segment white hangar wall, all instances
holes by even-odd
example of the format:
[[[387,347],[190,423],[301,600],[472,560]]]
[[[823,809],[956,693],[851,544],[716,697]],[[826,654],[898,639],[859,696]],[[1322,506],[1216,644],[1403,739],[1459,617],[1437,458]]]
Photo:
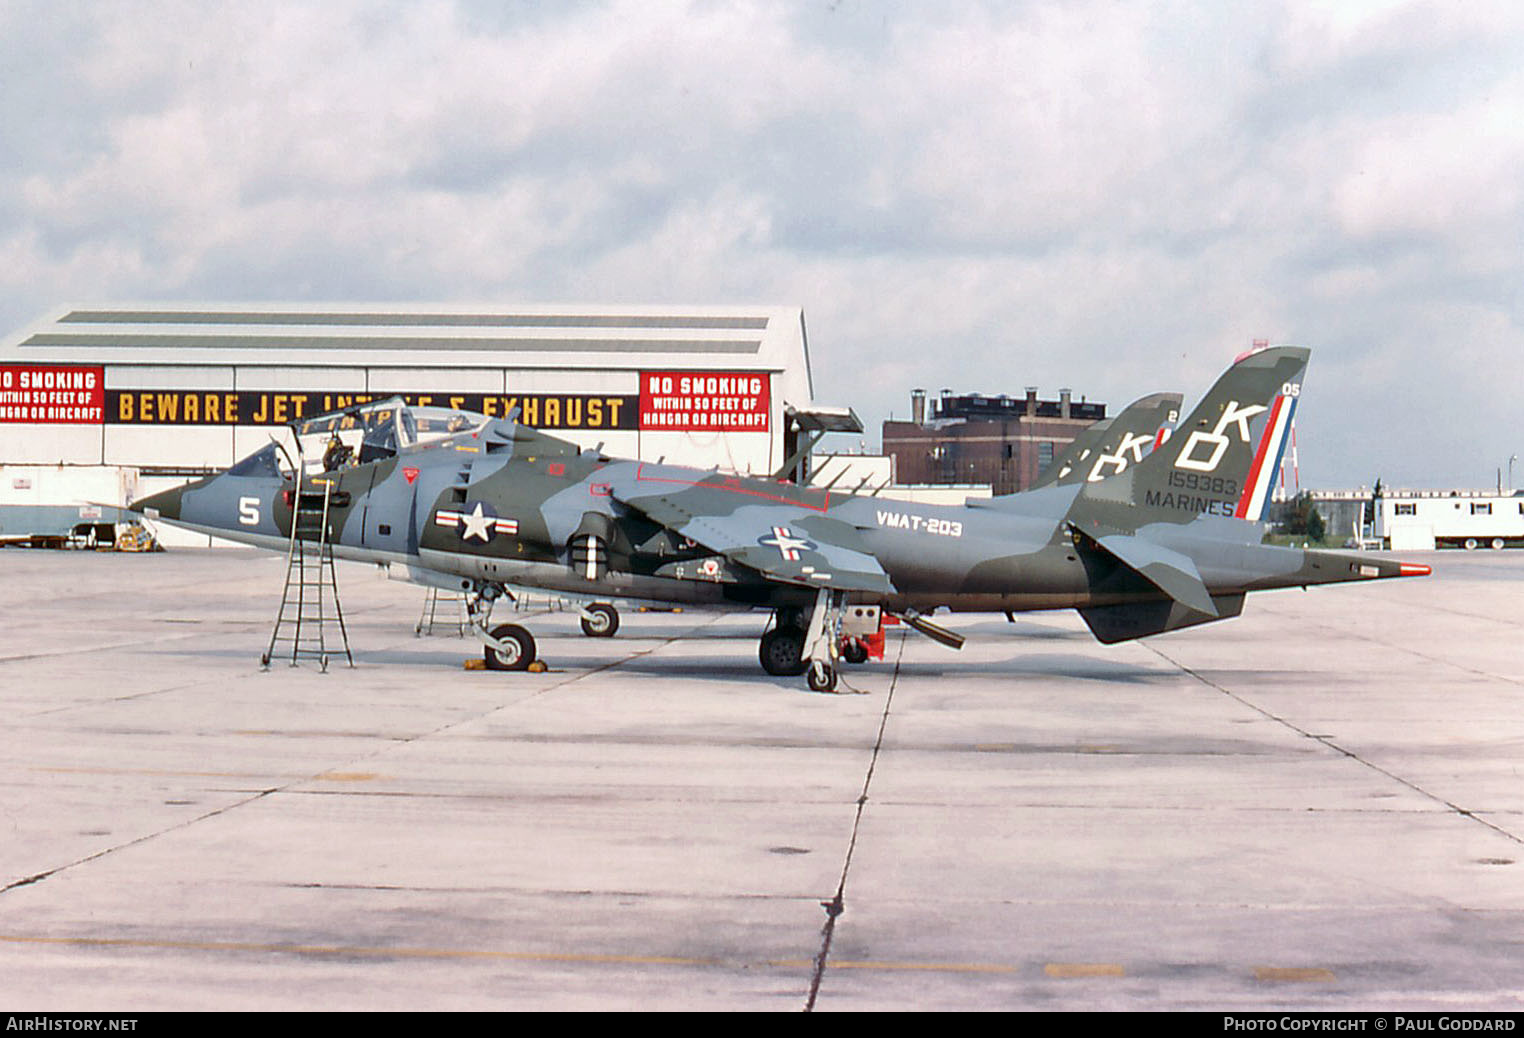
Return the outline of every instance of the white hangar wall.
[[[138,494],[150,493],[233,463],[263,445],[278,425],[359,402],[402,394],[411,402],[450,406],[504,416],[517,405],[524,423],[610,455],[674,462],[762,475],[778,471],[795,446],[786,411],[811,409],[813,396],[803,311],[799,307],[515,306],[244,304],[70,305],[0,340],[0,466],[60,466],[64,474],[105,466],[131,470]]]
[[[363,400],[402,394],[410,399],[502,414],[517,404],[526,423],[615,455],[667,460],[761,474],[775,471],[787,457],[785,407],[807,409],[813,401],[803,314],[799,307],[507,307],[192,305],[66,307],[0,343],[0,463],[131,466],[185,471],[225,467],[266,441],[270,426]],[[59,391],[38,383],[66,378],[93,382]]]

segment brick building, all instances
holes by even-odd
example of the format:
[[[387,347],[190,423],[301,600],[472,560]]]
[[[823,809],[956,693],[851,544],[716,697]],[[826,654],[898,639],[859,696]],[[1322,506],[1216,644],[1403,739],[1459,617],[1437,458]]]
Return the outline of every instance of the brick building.
[[[882,428],[882,451],[894,459],[896,482],[908,484],[988,484],[996,495],[1024,490],[1082,428],[1106,417],[1106,405],[1073,400],[1069,389],[1061,389],[1058,400],[1038,400],[1037,389],[1029,386],[1023,398],[974,394],[956,396],[945,388],[937,399],[929,400],[924,390],[913,390],[911,421],[884,421]]]

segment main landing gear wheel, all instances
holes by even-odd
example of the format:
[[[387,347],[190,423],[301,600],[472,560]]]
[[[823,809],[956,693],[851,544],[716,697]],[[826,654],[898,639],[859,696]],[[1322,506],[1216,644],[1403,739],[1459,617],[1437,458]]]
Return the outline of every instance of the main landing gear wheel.
[[[816,692],[829,692],[835,690],[837,679],[835,669],[828,663],[817,661],[811,661],[808,666],[807,682],[810,689]]]
[[[580,626],[585,636],[595,638],[608,638],[615,634],[619,626],[619,616],[617,611],[612,605],[605,603],[595,603],[587,607],[580,621]]]
[[[807,667],[807,662],[802,659],[805,634],[802,630],[790,627],[779,627],[766,632],[761,638],[759,646],[759,659],[764,670],[772,676],[799,676]]]
[[[484,657],[488,670],[525,671],[534,662],[536,654],[535,642],[529,631],[519,625],[505,624],[492,629],[490,633],[492,637],[502,643],[502,649],[488,644],[484,649]]]
[[[1470,551],[1475,550],[1478,546],[1478,541],[1474,538],[1469,538],[1465,540],[1464,545],[1465,550]]]
[[[1502,538],[1494,538],[1490,543],[1490,547],[1494,550],[1502,550],[1506,544]]]
[[[868,649],[859,639],[849,638],[843,644],[841,650],[842,657],[849,663],[856,665],[865,663],[869,657]]]

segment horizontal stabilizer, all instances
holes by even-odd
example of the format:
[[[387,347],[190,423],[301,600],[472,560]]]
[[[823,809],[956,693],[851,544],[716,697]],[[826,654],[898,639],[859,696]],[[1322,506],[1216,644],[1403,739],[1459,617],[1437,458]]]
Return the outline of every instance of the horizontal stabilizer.
[[[1189,557],[1139,537],[1116,533],[1098,536],[1086,535],[1089,540],[1136,572],[1177,602],[1209,618],[1217,617],[1217,609],[1194,563]]]
[[[1210,615],[1189,608],[1176,601],[1166,600],[1079,609],[1081,615],[1098,641],[1104,644],[1110,644],[1238,616],[1242,611],[1244,595],[1240,594],[1213,596],[1214,613]]]

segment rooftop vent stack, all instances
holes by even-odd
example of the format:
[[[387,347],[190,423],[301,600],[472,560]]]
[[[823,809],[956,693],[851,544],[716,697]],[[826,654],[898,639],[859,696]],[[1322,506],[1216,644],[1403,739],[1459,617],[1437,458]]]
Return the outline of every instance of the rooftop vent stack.
[[[1029,417],[1035,417],[1036,413],[1037,397],[1037,387],[1033,386],[1028,386],[1025,390],[1025,414]]]
[[[912,422],[918,426],[926,424],[926,391],[920,388],[912,389],[911,398],[911,412]]]
[[[1071,390],[1068,388],[1060,388],[1060,399],[1061,417],[1068,420],[1071,416]]]

